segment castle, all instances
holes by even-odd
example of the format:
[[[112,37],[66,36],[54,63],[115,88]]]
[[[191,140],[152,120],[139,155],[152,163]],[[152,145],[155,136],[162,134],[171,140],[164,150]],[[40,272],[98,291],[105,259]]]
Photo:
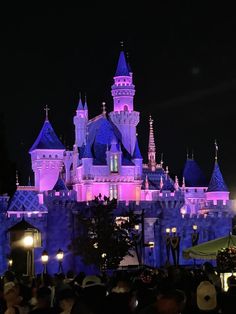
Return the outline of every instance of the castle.
[[[215,162],[211,180],[207,183],[203,173],[194,158],[187,158],[180,184],[177,177],[171,178],[168,171],[168,167],[163,168],[163,161],[157,162],[152,117],[149,121],[149,128],[148,163],[144,164],[139,148],[136,128],[140,120],[140,113],[136,111],[134,106],[135,86],[133,82],[133,74],[123,51],[121,50],[111,90],[114,104],[112,112],[106,113],[105,103],[101,114],[89,119],[89,106],[80,99],[73,120],[75,128],[75,143],[72,150],[67,150],[56,135],[48,116],[48,108],[46,108],[46,118],[37,139],[29,150],[34,174],[34,186],[20,186],[18,180],[16,192],[11,199],[6,195],[0,196],[0,273],[7,269],[6,256],[10,254],[9,229],[21,222],[22,218],[40,231],[42,239],[42,246],[34,249],[36,272],[42,272],[41,255],[44,248],[48,251],[49,257],[48,267],[50,272],[57,272],[57,264],[55,260],[56,251],[60,248],[64,251],[65,256],[63,262],[65,270],[74,269],[78,271],[82,269],[80,258],[73,255],[69,248],[75,234],[75,217],[78,206],[87,206],[99,193],[118,200],[118,209],[130,208],[138,213],[143,213],[144,244],[143,263],[152,266],[159,266],[165,264],[167,259],[172,263],[172,258],[168,246],[167,236],[177,237],[177,242],[173,243],[179,251],[179,264],[190,263],[182,258],[181,250],[191,246],[193,233],[197,230],[200,242],[227,235],[232,229],[233,212],[228,190],[221,173],[217,158],[218,147],[216,146]]]

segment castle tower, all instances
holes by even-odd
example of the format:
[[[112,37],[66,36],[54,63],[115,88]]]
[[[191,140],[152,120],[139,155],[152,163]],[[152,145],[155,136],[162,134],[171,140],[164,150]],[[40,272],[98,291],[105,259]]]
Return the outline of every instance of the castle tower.
[[[151,116],[150,115],[149,122],[150,127],[149,132],[149,138],[148,155],[148,165],[151,170],[154,171],[156,170],[156,150],[154,138],[153,125],[153,120]]]
[[[64,146],[58,138],[51,125],[48,119],[48,112],[49,108],[46,106],[45,110],[46,112],[46,118],[42,128],[35,142],[29,151],[31,155],[32,168],[34,172],[35,180],[35,186],[40,192],[48,190],[52,190],[58,178],[63,165],[63,154],[65,150]]]
[[[217,200],[222,200],[225,202],[230,199],[229,198],[229,191],[224,181],[218,162],[218,146],[216,142],[215,143],[215,162],[213,172],[211,178],[206,194],[206,199],[208,200],[212,200],[213,202],[217,202]]]
[[[132,160],[135,165],[135,178],[137,178],[137,179],[142,177],[142,164],[143,160],[139,147],[138,143],[138,139],[136,137],[136,142],[134,152],[132,158]]]
[[[133,100],[135,93],[135,87],[133,84],[133,79],[130,67],[128,66],[123,49],[120,54],[116,71],[114,78],[114,83],[112,86],[112,93],[114,104],[114,111],[110,112],[109,116],[111,120],[117,127],[121,133],[122,137],[122,142],[124,146],[132,157],[134,151],[136,139],[136,127],[139,122],[139,112],[133,111]]]
[[[81,98],[81,94],[80,97],[78,105],[76,112],[76,114],[74,117],[75,133],[75,142],[77,146],[78,147],[79,147],[83,146],[86,142],[86,136],[88,117],[88,110],[86,98],[85,99],[85,105],[83,106]]]

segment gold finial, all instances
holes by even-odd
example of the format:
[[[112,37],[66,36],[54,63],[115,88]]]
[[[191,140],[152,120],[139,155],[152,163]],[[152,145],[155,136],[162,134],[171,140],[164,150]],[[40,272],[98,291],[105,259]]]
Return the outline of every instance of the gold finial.
[[[189,159],[189,153],[188,146],[186,150],[187,155],[187,159]]]
[[[105,117],[106,113],[106,103],[104,102],[102,102],[102,113]]]
[[[124,48],[124,41],[120,41],[121,49],[122,51]]]
[[[151,115],[150,114],[149,119],[150,126],[152,129],[153,124],[153,120]]]
[[[16,186],[19,186],[19,182],[18,171],[16,169]]]
[[[192,160],[194,160],[194,152],[192,148]]]
[[[217,162],[218,156],[218,145],[216,139],[215,140],[215,144],[214,142],[215,146],[215,159]]]
[[[44,109],[46,113],[45,120],[48,121],[48,111],[51,109],[46,105]]]

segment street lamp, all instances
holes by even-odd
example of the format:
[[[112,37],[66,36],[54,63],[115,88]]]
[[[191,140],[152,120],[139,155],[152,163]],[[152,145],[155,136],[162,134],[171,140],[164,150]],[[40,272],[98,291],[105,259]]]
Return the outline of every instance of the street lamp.
[[[191,235],[192,241],[192,246],[194,246],[198,244],[199,236],[199,232],[197,232],[198,227],[195,223],[192,227],[193,231]]]
[[[170,250],[171,246],[170,239],[170,228],[166,228],[165,242],[166,246],[166,251],[167,260],[166,262],[168,266],[170,263]]]
[[[199,236],[199,232],[197,231],[198,227],[195,223],[192,227],[193,231],[191,235],[192,245],[192,246],[196,246],[198,244]],[[193,261],[194,263],[194,268],[196,264],[196,262],[195,258]]]
[[[64,256],[64,252],[60,249],[58,249],[56,256],[57,259],[59,264],[58,273],[63,273],[62,261],[63,261]]]
[[[41,258],[41,260],[43,264],[43,273],[46,274],[47,272],[47,265],[49,258],[48,254],[46,250],[45,249],[42,253]]]
[[[34,273],[34,259],[33,255],[34,239],[32,235],[30,234],[25,233],[25,235],[23,239],[23,246],[26,248],[27,252],[27,275],[31,277]]]
[[[179,250],[180,240],[180,236],[177,235],[177,229],[176,227],[172,227],[170,237],[170,241],[171,249],[174,265],[179,265]]]

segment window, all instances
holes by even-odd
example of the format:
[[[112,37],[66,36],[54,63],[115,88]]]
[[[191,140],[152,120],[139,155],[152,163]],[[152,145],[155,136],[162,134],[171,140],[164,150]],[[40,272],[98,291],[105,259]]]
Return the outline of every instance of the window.
[[[110,171],[113,173],[117,173],[118,171],[118,157],[115,153],[115,155],[111,155],[110,158]]]
[[[118,198],[117,185],[110,185],[109,194],[110,199],[112,200],[113,199],[117,199]]]

